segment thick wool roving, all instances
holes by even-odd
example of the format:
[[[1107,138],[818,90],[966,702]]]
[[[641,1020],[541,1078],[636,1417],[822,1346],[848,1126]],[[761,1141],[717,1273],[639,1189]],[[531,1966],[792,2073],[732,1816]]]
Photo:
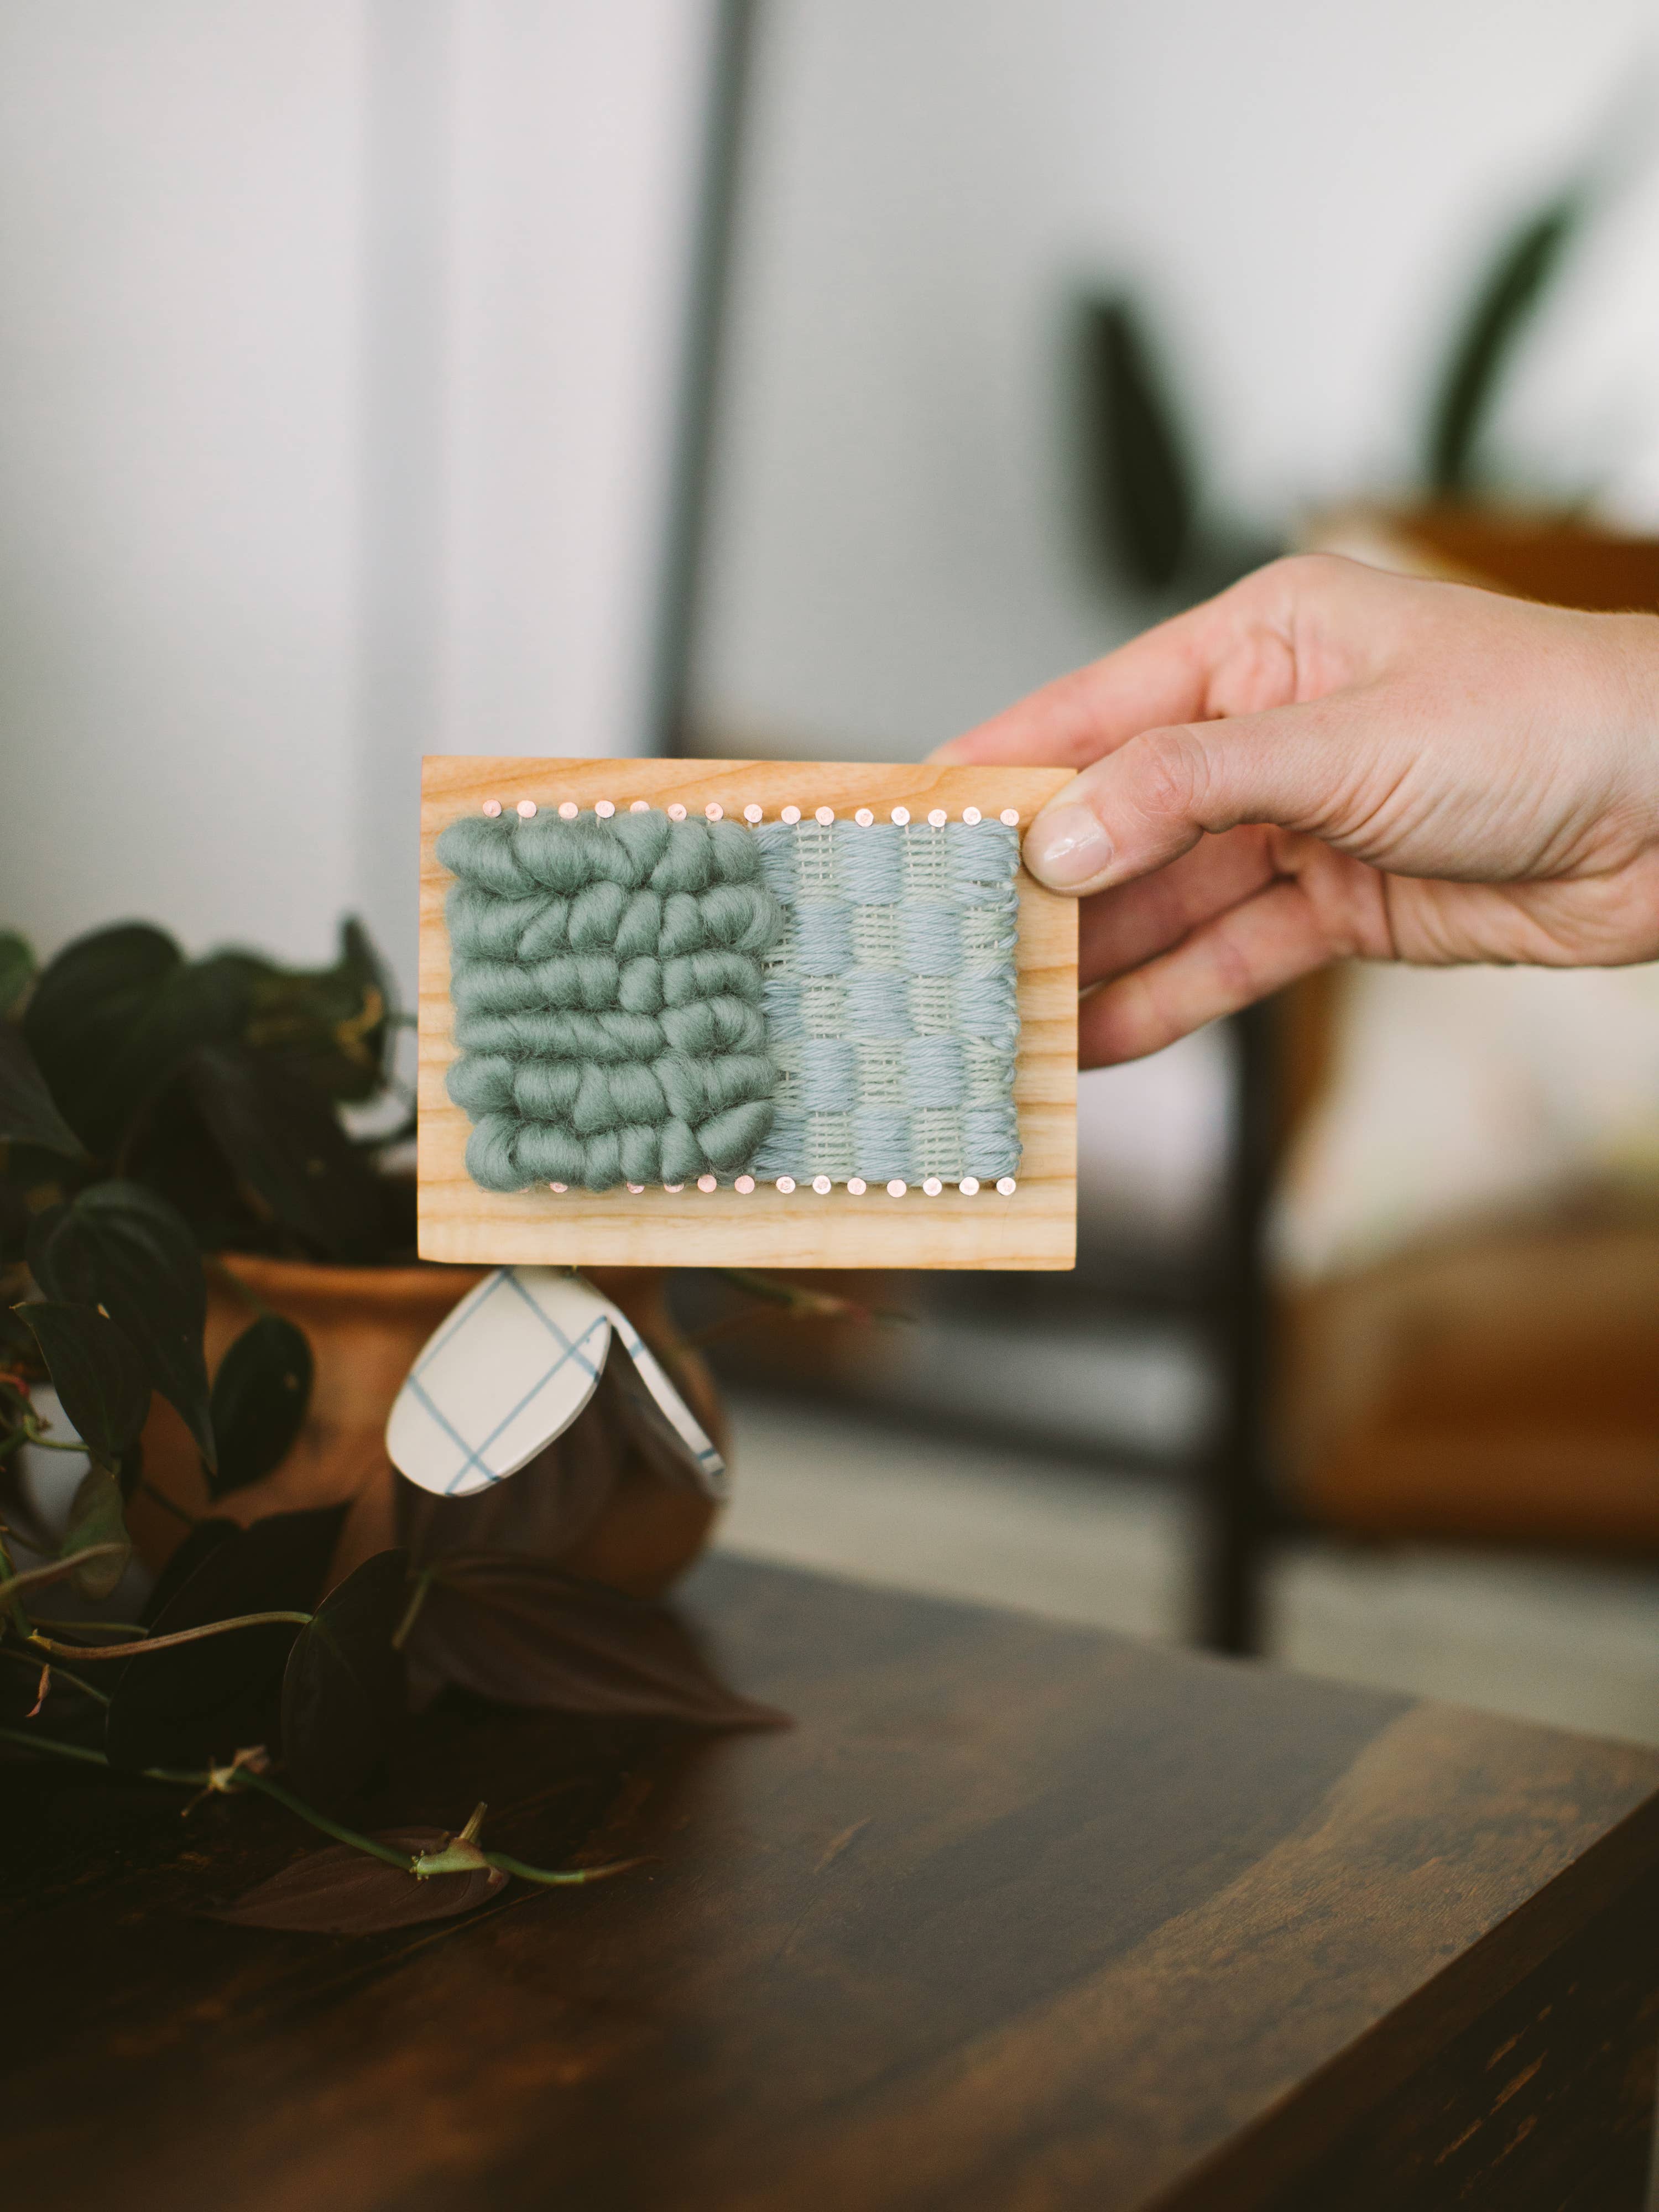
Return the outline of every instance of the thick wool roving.
[[[736,823],[672,820],[653,810],[612,816],[471,817],[453,823],[439,838],[438,860],[457,877],[447,903],[458,1059],[448,1075],[450,1094],[473,1120],[467,1170],[483,1188],[509,1192],[550,1181],[603,1191],[621,1183],[684,1183],[708,1172],[729,1176],[754,1156],[771,1127],[780,1075],[763,1009],[762,958],[782,933],[783,909],[763,881],[756,840]]]

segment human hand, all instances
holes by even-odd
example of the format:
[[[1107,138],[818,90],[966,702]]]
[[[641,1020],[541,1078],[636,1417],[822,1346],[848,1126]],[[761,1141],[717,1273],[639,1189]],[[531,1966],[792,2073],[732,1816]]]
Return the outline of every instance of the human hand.
[[[1334,556],[1279,561],[1094,664],[1045,687],[933,755],[951,763],[1074,766],[1081,772],[1035,818],[1024,842],[1026,864],[1042,883],[1081,896],[1079,1059],[1085,1067],[1139,1057],[1334,959],[1352,957],[1412,962],[1614,965],[1659,958],[1659,619],[1649,615],[1593,615],[1537,605],[1455,585],[1394,576]]]

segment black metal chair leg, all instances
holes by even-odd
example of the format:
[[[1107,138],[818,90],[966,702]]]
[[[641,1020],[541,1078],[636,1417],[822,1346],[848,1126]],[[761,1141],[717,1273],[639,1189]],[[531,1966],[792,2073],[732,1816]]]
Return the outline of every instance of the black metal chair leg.
[[[1197,1641],[1210,1650],[1237,1655],[1258,1652],[1262,1642],[1262,1577],[1273,1520],[1267,1459],[1271,1307],[1264,1238],[1274,1160],[1276,1123],[1275,1008],[1271,1000],[1234,1016],[1229,1024],[1234,1052],[1231,1127],[1212,1325],[1223,1399],[1214,1436],[1201,1471],[1198,1513]]]

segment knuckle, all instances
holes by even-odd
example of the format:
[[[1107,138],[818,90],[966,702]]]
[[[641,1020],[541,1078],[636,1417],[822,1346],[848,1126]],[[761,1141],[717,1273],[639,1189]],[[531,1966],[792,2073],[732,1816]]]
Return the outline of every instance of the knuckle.
[[[1261,572],[1263,578],[1298,599],[1324,597],[1341,589],[1354,575],[1359,565],[1346,556],[1323,550],[1283,555]]]
[[[1141,783],[1142,804],[1149,816],[1185,823],[1199,819],[1209,779],[1207,754],[1202,744],[1190,729],[1175,727],[1148,732],[1145,738]]]

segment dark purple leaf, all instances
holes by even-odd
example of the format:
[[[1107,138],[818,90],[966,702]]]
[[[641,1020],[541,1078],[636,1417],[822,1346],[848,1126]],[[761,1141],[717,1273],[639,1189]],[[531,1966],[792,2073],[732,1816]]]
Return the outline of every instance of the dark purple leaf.
[[[138,1437],[150,1407],[151,1384],[143,1362],[122,1329],[91,1306],[38,1301],[16,1309],[33,1331],[67,1419],[90,1451],[112,1466],[118,1462]]]
[[[384,1759],[406,1710],[404,1658],[391,1641],[409,1600],[408,1559],[402,1550],[390,1550],[369,1558],[331,1592],[291,1648],[284,1674],[282,1711],[282,1743],[286,1778],[297,1795],[327,1812],[343,1803],[364,1784]]]
[[[347,1263],[378,1259],[383,1234],[385,1208],[380,1177],[368,1158],[350,1144],[329,1100],[306,1078],[273,1055],[243,1046],[210,1045],[190,1054],[181,1077],[215,1144],[270,1214],[323,1257]]]
[[[60,1113],[21,1030],[11,1022],[0,1017],[0,1142],[27,1145],[70,1159],[84,1159],[83,1146]]]
[[[15,932],[0,930],[0,1014],[9,1014],[22,997],[36,974],[34,957],[28,942]]]
[[[210,1468],[214,1458],[203,1342],[205,1292],[199,1252],[185,1223],[168,1203],[138,1184],[113,1180],[93,1185],[69,1203],[52,1207],[36,1219],[29,1235],[27,1255],[31,1272],[49,1300],[101,1309],[138,1352],[153,1385],[183,1416]]]
[[[159,1574],[144,1606],[142,1620],[150,1628],[171,1603],[174,1596],[210,1554],[225,1542],[240,1536],[240,1525],[227,1518],[212,1517],[198,1521],[179,1544]]]
[[[74,941],[51,961],[38,979],[21,1024],[26,1039],[65,1118],[93,1152],[112,1153],[124,1121],[152,1067],[145,1041],[167,989],[184,969],[183,957],[173,939],[146,924],[125,924],[104,928]]]
[[[275,1471],[287,1455],[303,1425],[313,1386],[313,1362],[308,1340],[295,1323],[274,1313],[258,1317],[228,1347],[214,1377],[210,1409],[219,1462],[209,1482],[215,1500],[258,1480]]]
[[[106,1746],[112,1764],[125,1768],[198,1765],[251,1743],[276,1741],[278,1683],[300,1625],[279,1623],[235,1630],[126,1661],[112,1683]],[[149,1626],[157,1637],[221,1620],[270,1611],[310,1611],[316,1602],[344,1518],[343,1508],[272,1516],[215,1544]]]
[[[494,1868],[419,1878],[349,1846],[335,1845],[308,1855],[209,1917],[234,1924],[295,1932],[368,1935],[455,1916],[474,1909],[505,1885],[508,1876]],[[373,1839],[412,1856],[439,1850],[450,1840],[447,1832],[429,1828],[378,1832]]]
[[[428,1697],[447,1682],[507,1705],[605,1716],[666,1719],[715,1730],[787,1726],[784,1714],[738,1695],[716,1677],[684,1623],[666,1607],[628,1597],[595,1583],[578,1580],[537,1561],[505,1557],[447,1561],[428,1594],[407,1644],[412,1676]]]
[[[519,1555],[555,1562],[586,1534],[609,1499],[618,1473],[623,1438],[610,1416],[604,1376],[598,1392],[569,1428],[512,1478],[467,1497],[440,1497],[401,1479],[397,1486],[398,1533],[417,1570],[457,1554]]]

